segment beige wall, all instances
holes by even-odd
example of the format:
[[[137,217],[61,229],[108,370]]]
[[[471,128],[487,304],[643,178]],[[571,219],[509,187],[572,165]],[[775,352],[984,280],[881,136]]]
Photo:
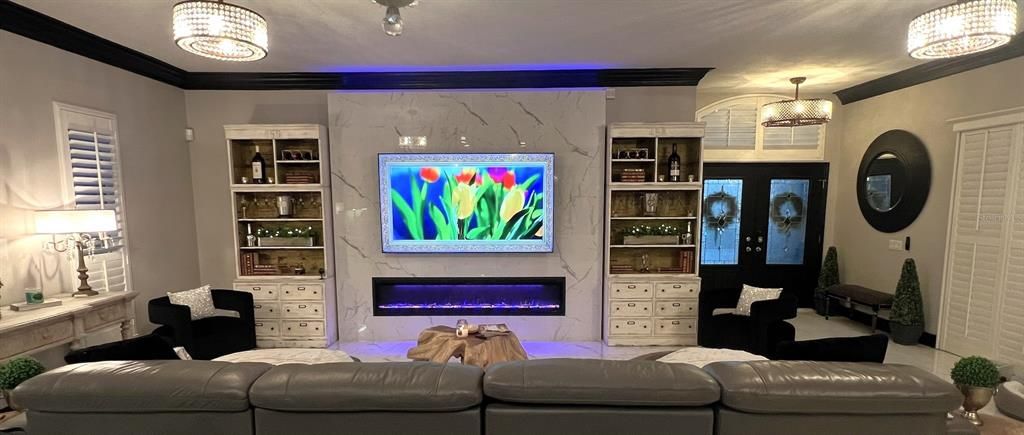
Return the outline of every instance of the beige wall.
[[[4,281],[2,305],[17,302],[24,288],[41,286],[48,295],[73,291],[70,267],[65,256],[42,252],[43,237],[33,235],[32,210],[66,207],[60,180],[60,156],[55,131],[52,102],[57,101],[116,114],[121,155],[133,289],[141,293],[135,306],[141,333],[150,329],[145,302],[170,290],[192,288],[199,282],[195,229],[188,148],[184,140],[185,113],[184,92],[179,89],[0,30],[0,153],[0,279]]]
[[[231,214],[227,151],[223,126],[229,124],[268,123],[309,123],[328,125],[327,91],[185,91],[185,103],[188,126],[194,130],[194,139],[189,145],[191,159],[192,185],[195,201],[195,219],[197,224],[199,268],[202,282],[218,288],[231,288],[235,275],[233,230]]]
[[[607,99],[606,108],[606,119],[608,123],[619,122],[656,122],[693,121],[697,102],[697,86],[675,86],[673,87],[628,87],[616,88],[608,92],[615,97]]]
[[[924,299],[927,332],[936,333],[940,307],[943,267],[953,173],[956,137],[948,120],[952,118],[995,111],[1024,105],[1024,58],[1017,58],[843,106],[841,110],[844,121],[839,164],[833,168],[839,175],[839,201],[837,205],[837,239],[842,280],[887,292],[894,292],[904,258],[913,257],[917,264]],[[922,213],[912,225],[897,233],[885,234],[872,229],[861,215],[856,198],[856,176],[862,155],[874,138],[891,129],[903,129],[915,134],[923,141],[929,152],[933,170],[931,191]],[[889,239],[902,239],[911,236],[911,251],[890,251],[885,248]]]

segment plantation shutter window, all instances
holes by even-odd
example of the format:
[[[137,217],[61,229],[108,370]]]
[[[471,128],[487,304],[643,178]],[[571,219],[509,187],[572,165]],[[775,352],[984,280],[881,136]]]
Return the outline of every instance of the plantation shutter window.
[[[90,234],[99,239],[85,260],[89,276],[89,283],[96,291],[123,291],[128,289],[124,210],[122,196],[114,117],[109,114],[58,104],[55,108],[59,125],[59,131],[67,158],[68,173],[70,177],[70,196],[75,210],[113,210],[117,221],[117,230],[103,234]]]
[[[794,127],[775,127],[767,128],[761,125],[763,105],[790,98],[776,95],[753,94],[724,99],[700,109],[697,113],[697,121],[706,123],[704,142],[705,149],[715,151],[739,151],[747,159],[759,158],[772,159],[775,151],[795,150],[803,156],[816,151],[823,152],[825,140],[825,125],[817,125]],[[725,157],[730,154],[717,154]]]
[[[756,141],[758,110],[755,102],[744,101],[739,103],[716,109],[705,114],[699,121],[706,122],[704,142],[704,146],[708,148],[739,149],[754,149]]]
[[[958,131],[956,167],[943,290],[943,301],[939,332],[939,348],[960,355],[979,355],[1011,364],[1024,364],[1024,222],[1021,218],[1024,214],[1024,107],[1015,115],[1005,115],[960,122],[954,128]],[[1015,123],[1007,123],[1007,119],[1016,119]]]

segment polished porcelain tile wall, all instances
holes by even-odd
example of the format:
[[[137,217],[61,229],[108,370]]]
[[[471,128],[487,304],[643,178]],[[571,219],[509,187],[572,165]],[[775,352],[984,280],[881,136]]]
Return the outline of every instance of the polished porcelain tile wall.
[[[437,324],[455,325],[455,317],[373,317],[372,312],[371,278],[375,276],[565,276],[567,280],[567,314],[563,317],[471,317],[471,323],[506,323],[525,340],[596,340],[600,338],[603,186],[604,154],[605,93],[601,91],[498,91],[476,92],[334,93],[328,97],[330,126],[332,183],[335,218],[335,242],[341,341],[392,340],[414,340],[421,329]],[[383,254],[381,249],[377,154],[398,152],[431,153],[466,153],[555,152],[555,252],[539,254]],[[403,147],[398,143],[401,136],[426,136],[427,144],[425,148]]]

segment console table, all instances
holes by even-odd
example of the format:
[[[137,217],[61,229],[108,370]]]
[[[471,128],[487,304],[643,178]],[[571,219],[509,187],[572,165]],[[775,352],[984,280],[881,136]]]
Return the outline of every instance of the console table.
[[[73,298],[68,295],[61,295],[55,299],[62,299],[62,305],[28,311],[13,311],[4,306],[0,319],[0,361],[23,355],[34,353],[69,343],[74,348],[82,347],[87,334],[112,326],[120,325],[122,337],[126,339],[134,335],[134,311],[132,303],[139,293],[130,291],[104,293],[86,298]]]

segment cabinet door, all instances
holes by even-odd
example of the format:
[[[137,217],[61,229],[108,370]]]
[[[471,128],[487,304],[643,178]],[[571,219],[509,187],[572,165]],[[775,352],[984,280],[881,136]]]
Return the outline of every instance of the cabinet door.
[[[960,134],[956,189],[953,205],[951,239],[949,246],[941,348],[960,355],[979,355],[995,358],[994,339],[998,330],[998,306],[1004,280],[1003,261],[1005,253],[1006,214],[1012,170],[1011,157],[1013,129],[1009,127],[964,132]]]

